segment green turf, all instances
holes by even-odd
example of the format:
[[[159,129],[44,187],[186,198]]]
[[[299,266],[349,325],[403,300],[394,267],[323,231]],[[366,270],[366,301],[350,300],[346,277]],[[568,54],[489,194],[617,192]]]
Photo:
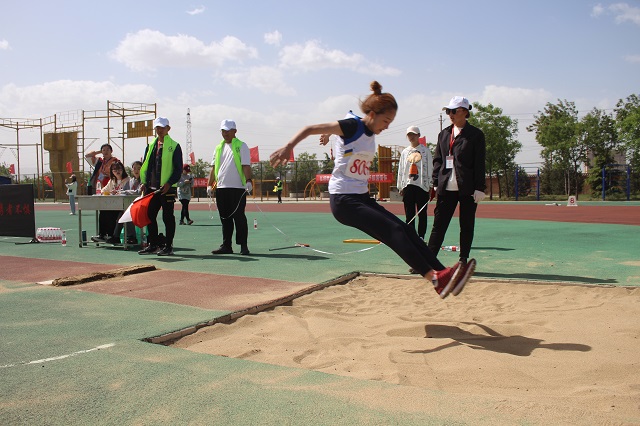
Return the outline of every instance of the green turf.
[[[37,212],[37,227],[52,226],[67,229],[68,247],[57,244],[13,244],[27,239],[0,237],[0,252],[17,256],[93,262],[109,265],[132,265],[150,262],[160,268],[288,280],[314,283],[323,282],[352,271],[365,271],[385,273],[407,273],[408,268],[388,247],[343,243],[344,239],[369,237],[357,230],[340,225],[329,213],[264,213],[254,210],[248,214],[249,220],[258,219],[258,230],[250,226],[249,243],[252,255],[212,255],[210,251],[221,244],[221,227],[217,215],[207,211],[193,211],[191,215],[195,222],[190,226],[178,226],[174,244],[175,257],[140,256],[134,251],[125,251],[120,247],[109,246],[78,248],[77,219],[63,211]],[[593,224],[492,219],[478,219],[472,253],[478,261],[477,275],[485,278],[563,281],[600,284],[640,285],[640,244],[640,227],[628,225]],[[459,245],[457,218],[454,217],[445,241],[446,245]],[[457,261],[457,253],[441,251],[439,258],[446,265]],[[311,249],[301,248],[270,250],[292,245],[296,242],[310,244]],[[83,222],[86,230],[95,227],[93,216],[89,215]]]
[[[250,424],[384,425],[475,424],[506,424],[492,411],[493,402],[477,396],[450,395],[433,390],[410,388],[197,353],[143,342],[142,339],[213,319],[226,312],[131,298],[83,292],[74,287],[58,288],[5,281],[0,271],[0,424],[212,424],[227,425]],[[213,256],[209,252],[220,244],[221,234],[218,217],[207,211],[193,211],[194,226],[177,226],[175,257],[143,256],[117,248],[77,247],[77,219],[64,211],[36,211],[37,227],[56,226],[67,230],[68,244],[15,244],[29,239],[0,237],[0,255],[105,263],[105,270],[122,265],[152,263],[160,268],[319,283],[351,271],[406,273],[407,268],[389,248],[379,245],[365,252],[344,254],[371,246],[341,243],[345,238],[368,238],[357,231],[340,225],[327,213],[249,213],[250,222],[258,218],[258,230],[250,229],[251,256]],[[632,226],[479,219],[472,254],[478,261],[477,277],[500,279],[523,279],[640,286],[639,227]],[[269,251],[295,242],[308,243],[312,248],[336,254],[323,254],[300,248]],[[453,219],[446,245],[457,245],[457,219]],[[457,259],[456,253],[440,252],[442,262],[449,265]],[[93,229],[93,215],[86,216],[85,229]]]

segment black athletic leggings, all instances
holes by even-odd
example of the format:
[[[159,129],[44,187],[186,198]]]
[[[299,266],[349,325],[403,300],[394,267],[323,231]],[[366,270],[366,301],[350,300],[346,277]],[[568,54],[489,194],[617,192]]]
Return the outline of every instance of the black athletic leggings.
[[[412,268],[423,276],[432,269],[441,270],[445,268],[437,259],[435,255],[429,250],[424,241],[419,238],[414,228],[410,227],[396,216],[385,209],[367,194],[330,194],[330,201],[331,209],[335,218],[342,224],[356,228],[385,244],[395,252]]]
[[[190,200],[186,199],[181,199],[179,200],[182,205],[181,213],[180,222],[184,222],[186,217],[187,222],[188,221],[190,220],[188,207],[189,205]]]

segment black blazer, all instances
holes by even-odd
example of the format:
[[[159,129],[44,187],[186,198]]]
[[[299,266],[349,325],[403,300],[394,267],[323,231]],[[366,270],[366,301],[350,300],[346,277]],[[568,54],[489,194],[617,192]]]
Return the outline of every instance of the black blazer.
[[[486,188],[485,173],[486,145],[484,133],[479,128],[467,123],[455,139],[453,144],[452,152],[460,196],[473,195],[475,190],[484,192]],[[443,195],[446,190],[446,184],[453,170],[446,168],[446,158],[449,154],[450,141],[453,125],[451,125],[440,132],[434,154],[433,163],[433,182],[438,194]]]

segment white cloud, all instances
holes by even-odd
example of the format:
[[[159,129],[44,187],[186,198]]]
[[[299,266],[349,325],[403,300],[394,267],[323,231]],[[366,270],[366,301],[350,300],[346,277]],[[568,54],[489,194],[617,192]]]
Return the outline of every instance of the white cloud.
[[[20,87],[13,84],[8,84],[0,88],[0,116],[40,118],[50,116],[60,112],[75,110],[85,110],[106,109],[106,100],[124,100],[128,102],[153,102],[157,95],[154,89],[146,85],[119,85],[109,82],[58,80],[37,85]]]
[[[281,66],[305,71],[328,69],[347,69],[365,74],[376,75],[400,75],[400,70],[390,67],[385,67],[381,65],[370,62],[362,55],[357,53],[350,55],[342,51],[335,49],[331,50],[324,47],[316,40],[306,41],[305,45],[297,44],[284,47],[280,53]]]
[[[592,8],[592,11],[591,16],[596,17],[600,16],[605,12],[605,8],[600,4],[598,4]]]
[[[349,110],[353,110],[355,114],[363,115],[359,109],[359,99],[354,95],[339,95],[330,97],[316,104],[313,112],[319,116],[323,122],[331,121],[344,116]]]
[[[1,40],[0,41],[0,50],[9,50],[10,48],[9,42],[7,40],[3,39]]]
[[[640,55],[628,55],[624,57],[625,61],[632,63],[640,63]]]
[[[278,31],[277,30],[270,33],[265,33],[264,35],[264,39],[265,43],[270,45],[279,46],[282,40],[282,34]]]
[[[518,133],[517,137],[523,146],[522,151],[517,155],[516,160],[521,163],[539,162],[540,147],[535,140],[535,134],[526,130],[526,127],[532,123],[531,119],[534,115],[544,110],[545,105],[549,102],[555,102],[556,98],[552,93],[544,89],[533,89],[492,85],[487,85],[476,100],[485,105],[491,104],[502,109],[504,114],[518,121]]]
[[[287,85],[284,80],[282,72],[276,68],[265,66],[254,67],[245,72],[231,73],[227,73],[222,76],[224,80],[236,87],[247,88],[256,88],[265,93],[274,93],[287,96],[291,96],[296,94],[295,90]]]
[[[616,23],[622,23],[629,21],[637,25],[640,25],[640,8],[632,6],[627,3],[616,3],[605,7],[600,4],[593,6],[591,16],[597,17],[606,13],[614,15]]]
[[[501,108],[505,114],[518,114],[535,113],[539,110],[543,109],[546,103],[554,100],[552,94],[546,90],[542,89],[532,89],[520,88],[492,85],[487,85],[477,100],[484,105],[490,103],[497,107]],[[469,98],[472,102],[475,100]]]
[[[197,15],[202,13],[207,9],[203,6],[201,6],[199,7],[194,9],[186,12],[188,14],[194,16],[192,15]]]
[[[248,46],[236,37],[226,36],[219,42],[213,42],[206,44],[194,37],[185,35],[170,36],[154,30],[146,29],[133,33],[129,33],[111,54],[114,59],[137,71],[154,71],[158,68],[165,67],[185,68],[198,67],[221,67],[226,61],[238,62],[245,59],[257,57],[257,49]]]
[[[640,25],[640,8],[631,6],[626,3],[618,3],[611,5],[609,9],[616,15],[615,19],[617,23],[622,23],[626,21],[630,21],[636,25]]]

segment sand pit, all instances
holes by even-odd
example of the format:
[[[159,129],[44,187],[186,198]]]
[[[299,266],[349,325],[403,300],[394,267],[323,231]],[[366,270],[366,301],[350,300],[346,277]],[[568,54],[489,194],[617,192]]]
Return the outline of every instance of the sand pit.
[[[176,342],[174,346],[194,351],[281,365],[456,394],[477,395],[494,402],[486,409],[518,419],[524,417],[544,422],[565,422],[575,419],[577,423],[634,424],[640,420],[640,289],[485,281],[474,279],[460,296],[440,300],[422,280],[368,276],[358,278],[345,285],[336,285],[300,298],[288,305],[240,318],[232,324],[219,324],[205,328]]]

